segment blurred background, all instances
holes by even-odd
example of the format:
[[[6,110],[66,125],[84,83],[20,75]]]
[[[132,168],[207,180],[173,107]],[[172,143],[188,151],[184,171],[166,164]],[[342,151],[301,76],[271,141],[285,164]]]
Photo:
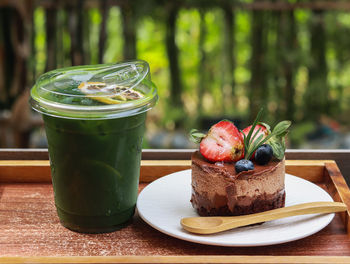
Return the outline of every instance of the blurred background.
[[[212,124],[222,119],[230,119],[241,129],[250,124],[261,107],[265,108],[263,121],[273,125],[284,119],[293,120],[293,125],[288,142],[288,148],[350,149],[350,1],[255,0],[182,0],[176,1],[156,0],[0,0],[0,148],[27,147],[41,148],[46,146],[46,142],[41,117],[32,111],[28,105],[29,91],[36,79],[46,71],[73,65],[109,63],[138,58],[149,62],[153,81],[157,85],[160,99],[158,105],[149,112],[144,148],[196,148],[188,139],[188,133],[192,127],[205,130]]]

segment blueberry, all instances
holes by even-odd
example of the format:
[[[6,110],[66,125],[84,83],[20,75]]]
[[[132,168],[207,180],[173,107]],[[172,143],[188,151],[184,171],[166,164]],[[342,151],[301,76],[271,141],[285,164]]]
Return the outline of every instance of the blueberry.
[[[254,165],[252,161],[244,159],[237,161],[235,165],[235,169],[237,173],[244,171],[253,170],[254,170]]]
[[[268,163],[271,159],[273,154],[273,151],[270,145],[267,144],[263,144],[256,150],[255,155],[255,159],[256,163],[260,165],[264,165]]]

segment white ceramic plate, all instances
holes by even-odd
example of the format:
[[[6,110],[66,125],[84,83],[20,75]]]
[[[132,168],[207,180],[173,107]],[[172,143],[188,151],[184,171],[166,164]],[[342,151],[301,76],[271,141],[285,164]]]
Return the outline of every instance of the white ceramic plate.
[[[318,214],[289,217],[268,222],[258,225],[243,227],[211,235],[198,235],[187,232],[180,226],[180,219],[184,217],[198,216],[190,203],[191,189],[191,170],[185,170],[165,176],[151,183],[143,189],[138,198],[137,205],[138,212],[142,219],[154,228],[168,235],[184,240],[203,244],[225,246],[260,246],[278,244],[297,240],[311,235],[321,230],[332,221],[334,214]],[[292,175],[286,174],[285,182],[286,194],[286,206],[315,201],[333,201],[330,195],[320,187],[310,182]]]

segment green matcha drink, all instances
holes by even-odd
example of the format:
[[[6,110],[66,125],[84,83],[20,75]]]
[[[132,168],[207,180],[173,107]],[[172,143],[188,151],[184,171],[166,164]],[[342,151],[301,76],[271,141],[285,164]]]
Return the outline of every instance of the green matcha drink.
[[[148,64],[142,61],[135,61],[119,64],[72,67],[53,71],[45,74],[40,77],[31,91],[31,103],[33,108],[42,113],[48,142],[53,185],[55,198],[55,203],[60,221],[66,227],[77,232],[96,233],[107,232],[119,229],[133,216],[137,197],[139,178],[142,140],[146,115],[146,111],[153,107],[158,99],[156,88],[150,80]]]

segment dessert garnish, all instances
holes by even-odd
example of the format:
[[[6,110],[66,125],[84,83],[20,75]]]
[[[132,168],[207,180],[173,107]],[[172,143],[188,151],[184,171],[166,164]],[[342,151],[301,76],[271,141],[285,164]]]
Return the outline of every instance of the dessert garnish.
[[[264,165],[266,164],[271,160],[273,155],[273,151],[271,146],[267,144],[262,144],[255,152],[255,159],[256,163],[260,165]]]
[[[126,101],[139,99],[143,97],[143,94],[131,88],[126,87],[113,84],[107,84],[103,82],[82,82],[77,88],[82,92],[88,97],[90,98],[106,104],[118,104]]]
[[[288,132],[288,128],[291,126],[291,121],[282,121],[277,124],[270,133],[270,128],[267,124],[258,122],[263,111],[263,109],[261,109],[258,114],[249,131],[248,135],[242,132],[244,140],[245,152],[245,159],[250,159],[255,151],[261,146],[265,143],[271,146],[272,150],[273,150],[273,154],[277,159],[282,160],[284,156],[285,148],[285,139],[284,139]],[[265,133],[261,134],[260,132],[264,128],[266,128],[267,134],[265,137]],[[260,125],[260,127],[255,131],[256,125]]]
[[[260,135],[263,137],[261,138],[266,138],[267,135],[271,133],[270,128],[267,124],[263,123],[258,123],[253,130],[253,133],[257,133],[253,140],[251,141],[255,144]],[[252,128],[252,124],[241,131],[244,134],[241,136],[248,136],[249,133]],[[255,156],[255,152],[253,152],[252,157],[253,159]]]
[[[235,168],[236,172],[240,172],[245,171],[254,170],[254,165],[252,161],[244,159],[240,159],[242,160],[237,161],[235,165]]]
[[[214,162],[223,161],[227,162],[231,162],[240,160],[243,156],[244,152],[243,139],[241,133],[233,123],[227,120],[223,120],[212,126],[207,134],[200,133],[196,130],[191,130],[191,137],[195,142],[200,143],[200,153],[208,160]]]
[[[203,157],[212,162],[224,161],[225,162],[236,162],[235,167],[236,172],[238,173],[242,171],[254,170],[254,165],[251,159],[260,165],[265,165],[274,157],[279,160],[283,160],[285,149],[285,137],[291,124],[291,121],[281,121],[271,130],[269,125],[265,123],[259,122],[263,109],[261,109],[258,114],[252,125],[249,126],[241,131],[240,132],[233,123],[227,120],[224,120],[212,126],[207,134],[202,133],[195,129],[192,129],[190,133],[190,138],[195,142],[200,144],[199,150]]]

